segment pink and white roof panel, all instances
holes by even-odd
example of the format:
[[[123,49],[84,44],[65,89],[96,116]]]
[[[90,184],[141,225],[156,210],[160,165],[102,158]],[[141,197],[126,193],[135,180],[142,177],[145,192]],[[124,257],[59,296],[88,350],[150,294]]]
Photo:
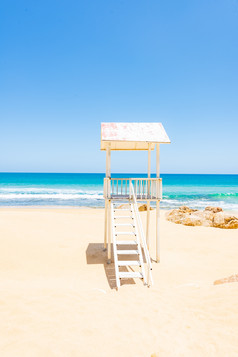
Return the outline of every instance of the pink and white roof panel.
[[[148,150],[149,144],[151,145],[151,149],[154,149],[155,143],[170,143],[170,140],[162,124],[160,123],[101,123],[101,149],[105,150],[109,143],[112,150]]]

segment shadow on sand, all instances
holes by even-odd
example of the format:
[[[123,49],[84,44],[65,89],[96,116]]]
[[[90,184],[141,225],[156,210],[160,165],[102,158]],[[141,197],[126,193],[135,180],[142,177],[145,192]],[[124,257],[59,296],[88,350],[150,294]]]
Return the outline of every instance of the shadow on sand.
[[[109,285],[111,289],[116,289],[116,285],[115,270],[113,260],[113,254],[112,257],[112,262],[111,264],[107,264],[107,251],[104,251],[104,245],[101,243],[90,243],[87,248],[86,253],[87,264],[102,264],[104,267],[105,272],[108,282]],[[136,284],[135,283],[134,279],[130,278],[128,279],[122,279],[121,281],[121,285],[134,284]],[[122,267],[119,271],[127,272],[129,271],[127,267]],[[112,251],[113,253],[113,247],[111,247]]]

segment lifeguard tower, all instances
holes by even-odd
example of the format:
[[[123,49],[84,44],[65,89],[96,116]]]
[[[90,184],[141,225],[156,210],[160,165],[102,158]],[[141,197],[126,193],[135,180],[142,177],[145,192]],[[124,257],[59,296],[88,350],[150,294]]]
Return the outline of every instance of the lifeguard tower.
[[[162,198],[162,182],[159,165],[160,157],[160,143],[171,143],[161,123],[101,123],[101,150],[106,150],[106,177],[104,181],[105,215],[105,224],[104,247],[108,252],[108,263],[111,264],[111,242],[113,247],[116,283],[118,289],[120,286],[120,279],[137,278],[143,279],[145,285],[149,286],[153,284],[152,276],[151,272],[152,268],[149,246],[150,207],[151,201],[156,202],[156,260],[158,263],[160,259],[159,236],[160,201]],[[148,178],[111,178],[111,150],[148,150]],[[146,236],[144,232],[138,206],[138,202],[147,202],[147,211]],[[151,151],[156,148],[156,178],[151,178]],[[127,205],[122,205],[123,201]]]

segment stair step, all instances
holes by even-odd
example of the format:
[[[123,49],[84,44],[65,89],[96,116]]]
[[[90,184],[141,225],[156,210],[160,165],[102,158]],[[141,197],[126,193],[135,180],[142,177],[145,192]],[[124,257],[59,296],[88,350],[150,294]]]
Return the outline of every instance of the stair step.
[[[131,216],[114,216],[115,219],[120,218],[128,218],[135,219]]]
[[[143,278],[143,277],[142,273],[138,272],[119,272],[119,278]]]
[[[142,265],[140,263],[140,261],[118,261],[118,266],[138,266]]]
[[[116,227],[121,226],[128,226],[129,227],[130,226],[134,227],[135,226],[134,223],[114,223],[115,228]]]
[[[117,250],[117,254],[120,255],[139,255],[139,251],[137,250]]]
[[[119,245],[137,245],[138,243],[136,241],[132,240],[131,241],[127,240],[125,241],[116,241],[116,244]]]
[[[116,237],[118,235],[135,235],[136,237],[136,233],[131,231],[132,232],[115,232]]]

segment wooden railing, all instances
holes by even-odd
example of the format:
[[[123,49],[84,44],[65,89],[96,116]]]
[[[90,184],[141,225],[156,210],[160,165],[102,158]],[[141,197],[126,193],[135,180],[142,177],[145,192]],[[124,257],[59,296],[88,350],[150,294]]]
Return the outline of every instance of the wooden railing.
[[[146,243],[146,239],[145,237],[142,223],[138,208],[137,201],[134,190],[134,185],[133,187],[132,182],[130,182],[130,189],[132,196],[133,207],[134,209],[136,220],[140,237],[141,244],[143,248],[144,252],[145,259],[147,266],[147,276],[145,280],[145,281],[149,287],[150,286],[153,285],[153,280],[151,272],[152,268],[151,260],[148,248]]]
[[[132,199],[131,187],[133,187],[135,196],[137,200],[162,200],[162,178],[104,178],[104,199]]]

